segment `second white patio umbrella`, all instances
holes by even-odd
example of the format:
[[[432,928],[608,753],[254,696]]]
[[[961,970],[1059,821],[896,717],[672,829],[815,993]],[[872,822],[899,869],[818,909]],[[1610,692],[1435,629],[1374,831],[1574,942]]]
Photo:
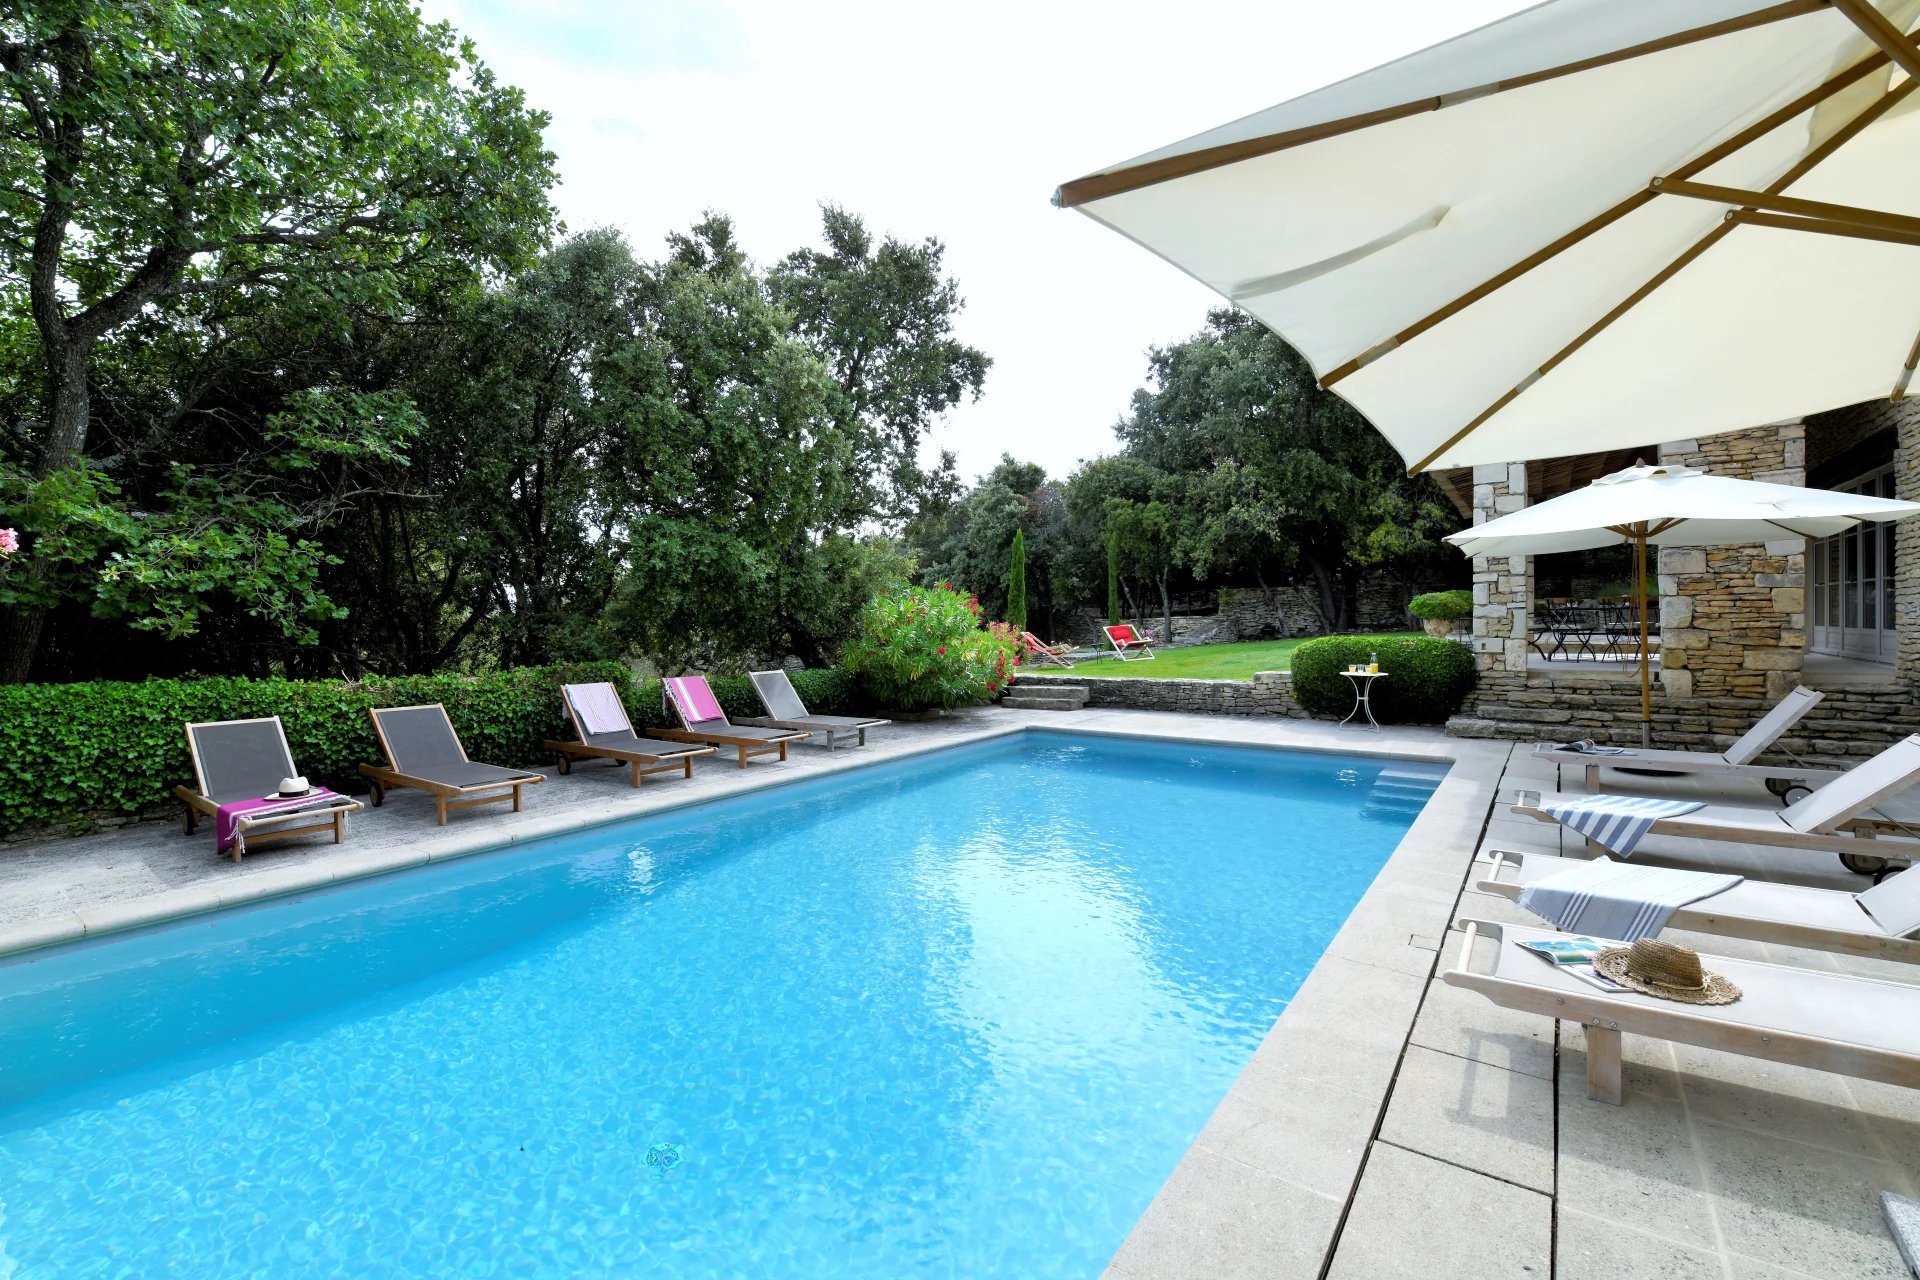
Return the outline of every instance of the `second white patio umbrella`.
[[[1642,742],[1650,737],[1651,703],[1646,589],[1648,546],[1705,546],[1746,544],[1833,536],[1865,522],[1900,520],[1920,514],[1920,503],[1716,476],[1695,468],[1637,465],[1592,481],[1590,485],[1448,536],[1446,540],[1470,556],[1538,555],[1625,544],[1633,547],[1639,600]]]

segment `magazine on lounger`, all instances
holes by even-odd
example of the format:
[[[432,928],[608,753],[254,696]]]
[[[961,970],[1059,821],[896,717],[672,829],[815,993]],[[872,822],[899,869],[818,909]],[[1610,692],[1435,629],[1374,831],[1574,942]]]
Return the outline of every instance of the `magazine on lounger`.
[[[1632,989],[1599,973],[1594,967],[1594,961],[1605,951],[1614,948],[1617,944],[1584,936],[1562,939],[1545,939],[1521,941],[1517,945],[1576,978],[1609,993],[1624,993]]]

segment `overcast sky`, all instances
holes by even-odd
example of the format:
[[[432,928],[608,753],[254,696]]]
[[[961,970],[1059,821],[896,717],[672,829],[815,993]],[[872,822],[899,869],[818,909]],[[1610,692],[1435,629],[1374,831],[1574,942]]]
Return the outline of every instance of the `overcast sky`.
[[[1384,0],[1330,5],[1321,0],[1192,0],[930,4],[841,0],[422,0],[427,16],[446,19],[475,39],[484,60],[554,118],[547,141],[558,156],[557,204],[570,229],[614,225],[647,257],[709,207],[731,215],[747,250],[764,263],[818,237],[818,204],[832,200],[863,216],[877,233],[941,239],[967,303],[958,330],[994,359],[981,400],[958,408],[935,432],[929,447],[953,449],[969,479],[1009,451],[1058,475],[1113,448],[1112,426],[1145,374],[1145,349],[1196,332],[1215,295],[1159,260],[1078,214],[1050,206],[1058,183],[1318,87],[1525,7],[1514,0]]]

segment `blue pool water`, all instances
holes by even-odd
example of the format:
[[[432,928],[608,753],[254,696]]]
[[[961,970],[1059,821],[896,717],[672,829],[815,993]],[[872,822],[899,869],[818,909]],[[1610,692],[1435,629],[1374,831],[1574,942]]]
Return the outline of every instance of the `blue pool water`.
[[[1028,734],[43,955],[0,966],[0,1279],[93,1277],[886,1277],[1096,1277],[1437,784],[1439,770],[1370,760]]]

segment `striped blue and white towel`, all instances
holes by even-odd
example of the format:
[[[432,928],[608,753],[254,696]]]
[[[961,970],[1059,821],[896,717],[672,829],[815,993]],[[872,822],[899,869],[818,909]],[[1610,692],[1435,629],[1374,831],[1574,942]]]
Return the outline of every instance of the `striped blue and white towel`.
[[[1722,892],[1741,882],[1741,876],[1646,866],[1632,866],[1599,857],[1523,888],[1518,905],[1565,931],[1626,942],[1659,934],[1678,907]]]
[[[1682,815],[1704,807],[1703,802],[1608,795],[1603,794],[1544,802],[1541,809],[1566,826],[1596,842],[1623,858],[1629,857],[1654,823],[1660,819]]]

